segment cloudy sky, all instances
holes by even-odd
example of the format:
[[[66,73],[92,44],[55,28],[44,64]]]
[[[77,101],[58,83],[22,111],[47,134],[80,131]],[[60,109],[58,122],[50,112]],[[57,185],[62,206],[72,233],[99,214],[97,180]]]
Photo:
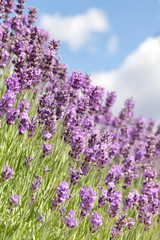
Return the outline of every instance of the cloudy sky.
[[[117,91],[117,101],[114,110],[116,114],[121,108],[125,99],[132,97],[135,99],[136,105],[135,109],[137,114],[141,114],[148,118],[152,117],[160,122],[160,36],[160,0],[154,0],[86,0],[77,1],[75,0],[58,0],[60,1],[50,0],[41,1],[33,0],[27,0],[27,6],[36,6],[39,10],[39,24],[50,33],[51,37],[61,40],[61,44],[59,52],[63,62],[69,64],[69,71],[79,69],[86,73],[91,74],[91,78],[95,84],[103,86],[109,91]]]

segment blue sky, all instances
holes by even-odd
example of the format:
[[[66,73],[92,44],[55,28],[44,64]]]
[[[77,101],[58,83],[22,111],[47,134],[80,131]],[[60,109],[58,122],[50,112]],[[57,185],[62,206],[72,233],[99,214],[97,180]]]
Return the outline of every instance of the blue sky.
[[[143,40],[149,36],[154,36],[160,32],[160,3],[154,0],[121,0],[117,1],[111,0],[110,1],[104,0],[83,0],[79,1],[73,0],[61,0],[57,1],[53,0],[40,1],[34,0],[30,0],[26,2],[28,6],[32,5],[36,6],[39,10],[39,15],[46,14],[60,14],[62,17],[67,16],[73,16],[78,14],[87,12],[88,9],[92,8],[96,8],[103,11],[107,15],[110,26],[110,32],[96,33],[93,36],[94,39],[92,43],[92,47],[96,49],[91,52],[90,47],[84,46],[80,49],[76,51],[71,51],[68,47],[67,43],[62,42],[60,49],[60,53],[64,60],[64,62],[67,62],[72,69],[80,68],[86,72],[90,72],[102,70],[106,69],[107,70],[113,69],[119,66],[127,54],[134,50]],[[111,34],[118,36],[118,48],[116,53],[110,54],[105,47],[111,36]]]
[[[158,76],[160,74],[158,62],[160,59],[160,45],[158,35],[160,32],[160,1],[156,0],[120,0],[116,1],[112,0],[83,0],[79,1],[73,0],[61,0],[57,1],[53,0],[37,1],[39,0],[28,0],[26,6],[36,6],[39,10],[39,24],[44,28],[48,30],[52,36],[61,40],[61,44],[59,52],[63,62],[69,64],[69,71],[79,69],[85,72],[93,75],[93,80],[96,84],[105,86],[108,91],[115,90],[119,96],[118,103],[115,109],[120,109],[125,99],[132,96],[136,101],[137,106],[136,111],[138,114],[142,114],[147,117],[153,117],[160,121],[160,113],[156,110],[160,103],[160,86]]]

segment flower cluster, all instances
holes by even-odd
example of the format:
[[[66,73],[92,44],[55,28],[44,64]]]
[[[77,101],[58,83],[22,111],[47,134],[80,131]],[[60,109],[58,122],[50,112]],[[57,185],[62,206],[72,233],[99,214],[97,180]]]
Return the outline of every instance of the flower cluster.
[[[63,181],[57,188],[56,193],[56,197],[52,200],[52,204],[51,209],[53,209],[58,206],[65,202],[68,199],[66,198],[70,198],[70,193],[69,184],[67,182]]]
[[[94,205],[94,201],[96,200],[96,192],[93,191],[91,187],[88,187],[88,188],[85,186],[83,186],[80,191],[80,196],[82,200],[81,204],[80,202],[81,211],[81,215],[82,217],[87,216],[89,215]]]
[[[2,175],[2,180],[3,182],[7,180],[12,178],[14,174],[14,169],[13,168],[9,168],[11,167],[7,165],[3,167],[2,170],[3,170]]]
[[[63,224],[70,228],[78,227],[78,223],[88,226],[85,222],[89,221],[90,227],[90,234],[98,231],[102,225],[102,217],[112,221],[116,223],[111,228],[111,240],[123,234],[124,227],[127,231],[131,231],[135,224],[142,223],[145,230],[151,227],[159,213],[160,202],[159,197],[160,192],[158,162],[160,158],[160,125],[156,127],[153,119],[147,119],[134,115],[134,99],[127,99],[118,115],[113,115],[112,108],[116,100],[116,92],[107,92],[106,96],[103,87],[93,85],[90,76],[79,70],[74,70],[70,75],[66,64],[62,63],[57,50],[61,41],[49,38],[49,34],[35,24],[37,19],[37,11],[35,7],[30,7],[27,14],[25,10],[25,0],[2,0],[0,4],[0,76],[2,80],[1,87],[0,112],[1,134],[2,140],[1,155],[2,171],[1,175],[2,187],[2,199],[10,198],[10,204],[12,208],[27,206],[27,211],[22,209],[18,210],[15,219],[20,219],[21,213],[28,216],[22,220],[36,217],[36,221],[42,223],[47,220],[50,213],[50,208],[55,211],[57,224]],[[22,204],[18,204],[21,195],[11,195],[11,184],[14,192],[19,192],[23,184],[25,188],[22,192],[26,194],[22,199]],[[50,189],[52,185],[57,186],[54,197],[52,198]],[[48,238],[53,238],[52,233],[58,229],[57,225],[53,231],[47,230],[52,235]],[[3,220],[6,227],[9,221],[14,224],[14,221]],[[8,211],[4,208],[2,216],[6,215]],[[58,217],[62,220],[62,222],[57,221]],[[31,237],[26,235],[26,240]],[[60,182],[59,187],[56,181]],[[28,197],[30,202],[28,207]]]

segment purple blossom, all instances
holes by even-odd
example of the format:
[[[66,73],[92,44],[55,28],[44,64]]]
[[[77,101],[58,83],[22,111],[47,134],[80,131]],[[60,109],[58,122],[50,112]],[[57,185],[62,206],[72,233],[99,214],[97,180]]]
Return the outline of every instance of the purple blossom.
[[[127,227],[128,225],[129,230],[132,229],[135,224],[135,219],[133,218],[129,218],[128,221]]]
[[[30,162],[34,160],[33,159],[31,156],[27,156],[26,159],[26,160],[24,164],[25,166],[29,168],[30,166]]]
[[[14,168],[9,168],[11,167],[7,165],[3,167],[2,170],[3,170],[2,175],[2,180],[3,182],[9,179],[13,178],[14,170]]]
[[[116,142],[112,144],[109,150],[108,156],[112,159],[112,158],[116,157],[116,156],[119,152],[120,147],[118,143],[117,144]]]
[[[147,181],[154,180],[152,179],[156,178],[157,174],[156,170],[152,168],[147,169],[147,167],[144,171],[143,177],[147,179]]]
[[[69,82],[71,86],[75,89],[79,89],[83,87],[85,87],[85,83],[86,79],[84,74],[80,71],[74,71],[71,76]]]
[[[71,138],[70,145],[72,149],[71,153],[70,151],[70,156],[76,159],[80,156],[80,154],[84,152],[86,143],[85,135],[84,132],[76,128],[75,129],[72,134]]]
[[[22,135],[28,130],[29,130],[29,129],[31,122],[30,118],[29,117],[27,112],[22,112],[21,114],[20,112],[19,120],[20,118],[19,129],[19,134]]]
[[[3,50],[5,51],[0,52],[1,56],[0,61],[0,68],[3,68],[7,65],[9,57],[9,54],[7,50]]]
[[[18,0],[18,4],[16,6],[15,12],[20,15],[21,14],[22,14],[24,9],[24,5],[26,0]]]
[[[116,223],[113,228],[112,228],[110,232],[111,234],[110,240],[112,240],[116,238],[121,235],[123,229],[126,227],[127,223],[124,215],[121,215],[116,222]]]
[[[69,178],[72,184],[75,185],[81,180],[79,179],[81,174],[82,174],[82,171],[81,170],[77,171],[75,171],[75,167],[73,165],[70,170],[70,177]]]
[[[102,216],[96,212],[95,211],[92,215],[91,219],[90,217],[91,226],[91,230],[90,228],[91,232],[97,231],[95,230],[98,230],[98,227],[101,226],[102,226]]]
[[[88,187],[88,188],[85,186],[83,186],[80,191],[80,195],[82,200],[80,204],[81,210],[81,215],[82,217],[87,216],[89,215],[94,205],[94,201],[96,200],[96,192],[93,191],[91,187]]]
[[[110,204],[109,209],[108,207],[108,212],[110,217],[116,217],[118,214],[122,200],[122,194],[121,192],[111,191],[112,192],[108,192],[108,200]]]
[[[36,22],[37,18],[36,17],[37,13],[37,9],[34,7],[32,6],[30,7],[29,8],[28,21],[29,25],[32,25]]]
[[[138,194],[137,190],[133,190],[130,192],[129,193],[124,202],[124,206],[123,210],[126,211],[130,208],[134,206],[138,205],[139,198],[139,194]]]
[[[50,172],[52,170],[45,167],[47,166],[44,166],[44,168],[43,172],[46,173]]]
[[[30,138],[34,136],[37,128],[36,123],[37,125],[37,123],[36,119],[32,118],[30,122],[28,132],[29,132],[28,137]]]
[[[25,99],[21,101],[19,105],[20,112],[28,112],[29,111],[30,103],[29,104],[28,100]]]
[[[91,113],[93,111],[95,111],[95,112],[100,110],[103,96],[104,94],[104,88],[102,88],[97,86],[95,87],[91,87],[91,89],[89,91],[89,105]]]
[[[14,207],[18,206],[19,201],[20,197],[19,195],[15,194],[10,197],[11,198],[11,202],[10,203],[13,208],[16,208]]]
[[[102,192],[100,198],[99,196],[98,205],[99,203],[98,207],[101,208],[105,205],[107,204],[108,200],[108,190],[102,189]]]
[[[134,156],[130,155],[123,161],[123,165],[122,169],[124,173],[124,175],[125,175],[123,188],[126,189],[131,185],[136,176],[136,168],[135,170],[136,165],[135,163]]]
[[[47,131],[43,131],[42,135],[42,139],[44,140],[48,140],[51,139],[52,135],[51,133]]]
[[[45,220],[45,214],[41,214],[37,219],[37,220],[39,223],[43,223]]]
[[[8,125],[11,125],[15,123],[17,116],[18,118],[19,113],[19,109],[17,108],[12,108],[8,109],[8,110],[6,114],[6,121]]]
[[[34,193],[38,191],[39,185],[43,184],[42,183],[42,177],[37,175],[35,175],[35,178],[33,182],[32,181],[32,185],[30,189],[31,192]]]
[[[56,193],[56,197],[52,200],[52,204],[51,209],[53,209],[58,206],[65,202],[68,199],[66,198],[70,198],[70,191],[69,186],[67,182],[63,181],[57,188]]]
[[[11,77],[6,79],[6,83],[7,89],[16,93],[19,92],[20,88],[19,82],[18,78],[16,74],[12,74],[12,76]]]
[[[106,185],[111,186],[111,185],[113,186],[116,182],[117,184],[122,177],[123,177],[123,173],[120,165],[116,165],[112,167],[108,172],[107,177],[106,175],[106,179],[105,181]]]
[[[62,207],[61,207],[59,211],[60,211],[60,215],[63,216],[66,212],[67,211],[66,208]]]
[[[113,105],[116,99],[116,93],[114,92],[107,92],[106,104],[105,102],[106,106],[106,107],[111,108]]]
[[[4,5],[4,12],[8,14],[13,12],[14,11],[15,3],[14,5],[14,0],[5,0]]]
[[[76,217],[75,219],[75,214],[74,210],[70,210],[68,214],[64,219],[63,221],[64,221],[66,225],[70,228],[73,228],[79,225],[78,224]]]
[[[51,144],[44,143],[43,146],[43,152],[44,156],[45,156],[51,153],[54,146]]]
[[[146,150],[145,157],[148,158],[153,158],[154,155],[156,150],[156,142],[155,137],[147,137]]]
[[[12,108],[16,100],[16,98],[15,93],[10,90],[8,90],[3,96],[1,101],[0,104],[0,116],[2,116],[11,108]]]
[[[133,99],[131,98],[132,99],[127,99],[124,104],[124,107],[121,111],[119,117],[122,121],[126,120],[127,122],[132,118],[134,113],[133,111],[135,103]]]
[[[34,195],[33,192],[30,196],[30,200],[31,200],[29,203],[30,206],[34,204],[35,203],[36,203],[35,193]]]

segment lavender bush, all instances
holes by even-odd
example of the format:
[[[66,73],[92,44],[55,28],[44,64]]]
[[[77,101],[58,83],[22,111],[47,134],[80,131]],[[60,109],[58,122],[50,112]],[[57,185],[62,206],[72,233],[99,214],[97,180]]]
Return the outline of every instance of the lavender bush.
[[[158,240],[160,231],[159,224],[160,191],[159,170],[160,148],[160,125],[156,126],[153,119],[146,119],[134,116],[134,99],[127,99],[118,116],[113,116],[112,107],[116,99],[116,92],[105,93],[104,88],[93,86],[90,77],[79,70],[75,70],[70,76],[67,71],[67,65],[63,64],[57,52],[60,42],[54,39],[50,40],[48,33],[35,24],[37,11],[35,7],[30,7],[27,16],[24,12],[25,0],[0,0],[0,7],[0,107],[0,166],[1,172],[0,199],[0,240],[29,240],[33,239],[46,240],[59,240],[63,239],[70,240],[108,239],[139,240]]]

